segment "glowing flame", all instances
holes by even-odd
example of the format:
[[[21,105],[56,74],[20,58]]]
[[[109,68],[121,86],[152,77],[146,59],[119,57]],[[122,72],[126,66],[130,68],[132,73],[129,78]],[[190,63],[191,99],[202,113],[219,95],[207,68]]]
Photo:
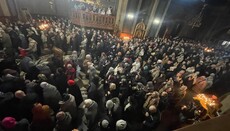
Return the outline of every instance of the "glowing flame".
[[[213,48],[209,48],[207,47],[203,50],[206,52],[213,52],[215,50]]]
[[[49,26],[48,24],[42,24],[38,27],[42,30],[46,30]]]
[[[208,110],[208,106],[214,107],[215,105],[216,107],[216,102],[211,98],[208,97],[204,94],[198,94],[197,96],[193,97],[194,100],[198,100],[204,109],[205,108],[207,110]]]

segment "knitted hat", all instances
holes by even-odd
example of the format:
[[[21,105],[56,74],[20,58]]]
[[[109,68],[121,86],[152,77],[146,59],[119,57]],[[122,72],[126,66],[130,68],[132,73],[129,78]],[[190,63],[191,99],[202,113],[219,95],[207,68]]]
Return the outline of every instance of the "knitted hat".
[[[93,105],[93,100],[89,99],[85,99],[84,102],[83,108],[88,108],[88,105],[89,107],[92,103]]]
[[[114,83],[110,83],[109,89],[111,90],[115,90],[116,88],[116,84]]]
[[[103,128],[107,128],[109,124],[108,120],[105,119],[101,121],[101,125]]]
[[[11,117],[5,117],[2,121],[1,123],[3,127],[7,129],[11,129],[11,128],[15,127],[17,122],[16,122],[15,118]]]
[[[156,106],[152,105],[150,106],[149,107],[149,111],[153,113],[155,113],[157,111]]]
[[[68,82],[67,82],[69,86],[73,86],[75,83],[75,81],[73,80],[68,80]]]
[[[40,86],[43,88],[47,87],[48,85],[48,83],[46,82],[41,82]]]
[[[47,79],[47,77],[43,74],[38,74],[38,78],[41,80],[46,81]]]
[[[77,51],[75,50],[71,52],[73,53],[71,54],[77,54]]]
[[[190,67],[186,69],[186,72],[190,73],[194,73],[195,72],[195,68],[194,67]]]
[[[72,64],[67,64],[67,68],[72,68]]]
[[[108,100],[106,103],[106,108],[110,110],[113,108],[114,104],[112,100]]]
[[[65,117],[65,113],[62,111],[61,111],[57,113],[56,116],[56,117],[58,121],[62,121]]]
[[[157,63],[160,64],[162,63],[162,60],[158,59],[160,60],[157,60]]]
[[[127,122],[123,120],[118,120],[116,123],[116,129],[119,131],[120,130],[124,130],[127,126]]]
[[[19,99],[21,99],[27,95],[21,90],[19,90],[15,92],[15,97]]]

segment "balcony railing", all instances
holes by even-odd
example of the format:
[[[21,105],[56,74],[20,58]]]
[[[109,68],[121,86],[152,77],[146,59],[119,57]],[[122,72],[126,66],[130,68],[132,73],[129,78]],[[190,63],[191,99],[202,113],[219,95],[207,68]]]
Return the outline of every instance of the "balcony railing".
[[[72,11],[71,19],[72,23],[73,23],[77,25],[85,27],[89,27],[101,29],[112,30],[114,29],[115,21],[115,16],[104,15],[95,13],[87,12],[79,10],[74,10],[76,11]]]

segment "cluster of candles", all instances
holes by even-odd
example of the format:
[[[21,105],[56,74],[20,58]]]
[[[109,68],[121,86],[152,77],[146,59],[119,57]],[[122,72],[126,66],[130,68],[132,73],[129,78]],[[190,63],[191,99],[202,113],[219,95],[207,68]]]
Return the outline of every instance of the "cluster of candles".
[[[208,106],[212,106],[212,107],[216,105],[215,100],[213,100],[213,99],[208,97],[204,94],[199,94],[195,97],[194,98],[194,99],[200,101],[201,105],[206,109],[208,109],[207,105]]]
[[[38,27],[42,30],[46,30],[49,26],[50,25],[44,23],[42,24]]]
[[[215,50],[213,48],[209,48],[207,47],[203,50],[206,52],[213,52]]]

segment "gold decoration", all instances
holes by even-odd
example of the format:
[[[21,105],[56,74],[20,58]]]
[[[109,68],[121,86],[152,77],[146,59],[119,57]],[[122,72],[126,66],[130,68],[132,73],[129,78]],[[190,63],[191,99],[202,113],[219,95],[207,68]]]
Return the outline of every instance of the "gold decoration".
[[[134,37],[142,39],[144,38],[144,35],[146,31],[146,26],[143,21],[143,18],[142,21],[136,25],[134,33]]]

